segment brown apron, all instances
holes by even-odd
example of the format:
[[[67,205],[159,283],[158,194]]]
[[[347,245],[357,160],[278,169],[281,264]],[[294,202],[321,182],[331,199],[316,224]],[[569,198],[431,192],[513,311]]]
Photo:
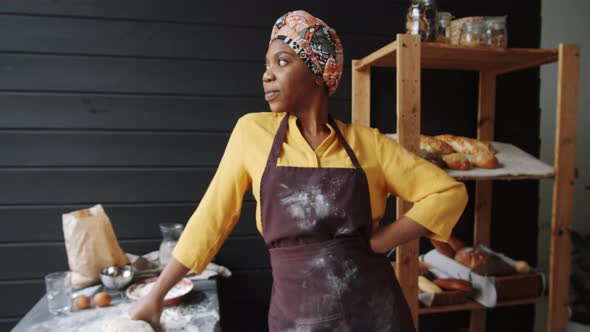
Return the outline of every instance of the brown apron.
[[[270,252],[273,277],[273,285],[269,316],[269,328],[270,332],[287,331],[364,331],[389,331],[402,332],[415,331],[409,309],[391,266],[385,255],[373,253],[368,244],[372,222],[367,178],[354,153],[343,137],[333,119],[329,120],[341,144],[356,168],[316,168],[277,166],[277,162],[287,130],[289,114],[285,114],[276,134],[261,182],[260,195],[262,211],[262,224],[265,242]]]

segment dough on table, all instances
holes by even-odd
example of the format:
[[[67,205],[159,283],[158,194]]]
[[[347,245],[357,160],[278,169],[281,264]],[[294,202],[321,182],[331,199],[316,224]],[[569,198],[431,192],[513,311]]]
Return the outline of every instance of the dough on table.
[[[127,317],[119,317],[106,321],[103,330],[105,332],[131,332],[129,331],[138,332],[155,332],[153,328],[147,322],[140,320],[133,320]]]

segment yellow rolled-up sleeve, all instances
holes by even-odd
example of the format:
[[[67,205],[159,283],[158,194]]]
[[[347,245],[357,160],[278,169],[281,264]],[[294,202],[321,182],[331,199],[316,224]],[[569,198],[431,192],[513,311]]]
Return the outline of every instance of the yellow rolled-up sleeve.
[[[432,232],[427,237],[447,243],[453,229],[463,212],[468,200],[468,195],[464,184],[455,180],[440,168],[412,153],[390,138],[377,132],[376,136],[380,163],[388,192],[402,199],[413,203],[413,207],[404,214]]]
[[[211,182],[205,194],[189,220],[173,252],[173,256],[181,263],[197,273],[201,273],[217,253],[237,222],[241,212],[243,197],[251,185],[251,178],[245,165],[244,152],[244,130],[243,117],[237,123],[230,137],[221,161]]]

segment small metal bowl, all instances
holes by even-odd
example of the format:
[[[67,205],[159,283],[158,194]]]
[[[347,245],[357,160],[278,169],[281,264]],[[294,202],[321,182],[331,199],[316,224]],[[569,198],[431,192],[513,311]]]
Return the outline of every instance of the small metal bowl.
[[[136,271],[135,267],[128,265],[123,266],[114,266],[108,267],[102,270],[100,274],[100,278],[104,286],[111,289],[115,289],[119,290],[125,287],[131,282]]]

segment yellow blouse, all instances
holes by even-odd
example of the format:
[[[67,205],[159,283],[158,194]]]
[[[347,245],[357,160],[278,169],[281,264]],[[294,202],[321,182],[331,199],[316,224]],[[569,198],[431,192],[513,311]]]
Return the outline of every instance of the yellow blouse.
[[[216,173],[198,207],[189,220],[173,254],[179,262],[198,273],[202,272],[206,266],[215,255],[239,219],[244,194],[250,187],[257,202],[256,219],[258,231],[262,234],[260,202],[260,182],[276,132],[285,113],[264,112],[247,114],[239,119],[231,135]],[[388,195],[393,195],[415,204],[405,215],[431,231],[430,238],[447,241],[467,202],[468,197],[464,184],[453,179],[444,171],[405,149],[393,140],[374,129],[354,124],[346,124],[336,119],[336,124],[351,147],[368,178],[372,217],[374,222],[378,222],[383,216]],[[296,124],[296,117],[290,114],[288,130],[277,165],[303,167],[334,167],[353,168],[353,165],[331,126],[329,135],[314,151],[303,137]]]

